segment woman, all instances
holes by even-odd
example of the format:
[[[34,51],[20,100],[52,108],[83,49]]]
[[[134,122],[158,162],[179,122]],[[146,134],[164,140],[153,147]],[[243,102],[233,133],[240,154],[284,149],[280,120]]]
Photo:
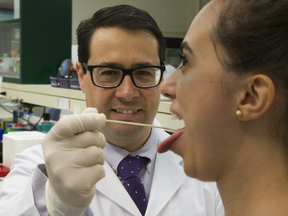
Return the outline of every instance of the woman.
[[[171,111],[177,117],[184,120],[185,127],[163,142],[158,148],[158,153],[171,150],[183,157],[185,173],[189,176],[204,181],[216,181],[224,204],[226,215],[241,216],[288,215],[288,94],[288,0],[214,0],[204,7],[193,21],[181,45],[181,54],[182,62],[175,72],[162,84],[161,93],[172,100]]]

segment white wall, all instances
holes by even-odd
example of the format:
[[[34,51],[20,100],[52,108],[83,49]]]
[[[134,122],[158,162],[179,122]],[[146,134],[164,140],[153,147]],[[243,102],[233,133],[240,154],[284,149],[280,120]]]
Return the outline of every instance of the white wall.
[[[13,115],[5,110],[1,107],[0,108],[0,118],[12,118],[13,116]],[[8,99],[2,98],[0,96],[0,104],[4,103],[8,103],[9,101]],[[13,111],[12,109],[7,109],[11,111],[9,112],[13,112]]]
[[[164,35],[164,37],[172,37],[183,38],[185,34],[188,29],[191,22],[195,15],[207,0],[73,0],[72,11],[72,44],[76,44],[76,31],[77,27],[82,20],[89,18],[98,10],[103,7],[111,6],[119,4],[128,4],[146,10],[155,19]]]

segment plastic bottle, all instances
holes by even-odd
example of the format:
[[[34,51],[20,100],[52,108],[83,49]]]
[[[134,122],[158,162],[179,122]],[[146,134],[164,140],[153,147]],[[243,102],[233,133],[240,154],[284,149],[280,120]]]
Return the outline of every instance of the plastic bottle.
[[[51,128],[53,127],[54,123],[50,122],[50,115],[49,113],[45,113],[44,116],[44,122],[39,123],[37,127],[37,130],[44,133],[48,133]]]
[[[6,72],[13,73],[14,71],[14,64],[13,57],[12,57],[8,59],[8,71]]]
[[[20,122],[20,118],[22,118],[24,114],[23,110],[20,108],[18,112],[18,110],[13,110],[13,123],[17,124],[18,123],[23,123],[21,122]]]
[[[1,64],[1,71],[4,72],[9,72],[9,59],[7,53],[4,53],[3,56]]]
[[[18,72],[18,63],[17,58],[18,52],[16,51],[11,51],[11,55],[12,57],[10,61],[9,70],[11,72],[16,72],[14,73]]]
[[[20,55],[18,51],[18,54],[16,58],[17,69],[17,73],[21,74],[20,73],[20,67],[21,69],[20,64]]]

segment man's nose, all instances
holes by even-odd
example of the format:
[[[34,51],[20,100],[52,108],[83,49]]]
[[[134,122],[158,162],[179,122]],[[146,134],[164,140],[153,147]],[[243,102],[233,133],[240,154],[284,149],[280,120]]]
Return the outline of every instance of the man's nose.
[[[134,100],[133,99],[138,97],[140,93],[139,92],[139,88],[135,86],[130,76],[125,76],[122,82],[119,87],[117,87],[116,93],[116,97],[124,99],[128,101]]]

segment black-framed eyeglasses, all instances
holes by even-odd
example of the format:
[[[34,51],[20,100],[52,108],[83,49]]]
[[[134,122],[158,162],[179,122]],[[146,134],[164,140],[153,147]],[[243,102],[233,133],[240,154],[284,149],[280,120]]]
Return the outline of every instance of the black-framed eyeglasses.
[[[143,88],[149,88],[157,86],[161,83],[162,77],[165,70],[165,66],[150,66],[134,68],[130,69],[126,69],[110,66],[92,65],[88,65],[84,63],[83,65],[85,69],[89,71],[91,76],[91,79],[94,85],[99,87],[106,88],[114,88],[119,86],[122,82],[125,76],[129,75],[132,81],[136,87]]]

